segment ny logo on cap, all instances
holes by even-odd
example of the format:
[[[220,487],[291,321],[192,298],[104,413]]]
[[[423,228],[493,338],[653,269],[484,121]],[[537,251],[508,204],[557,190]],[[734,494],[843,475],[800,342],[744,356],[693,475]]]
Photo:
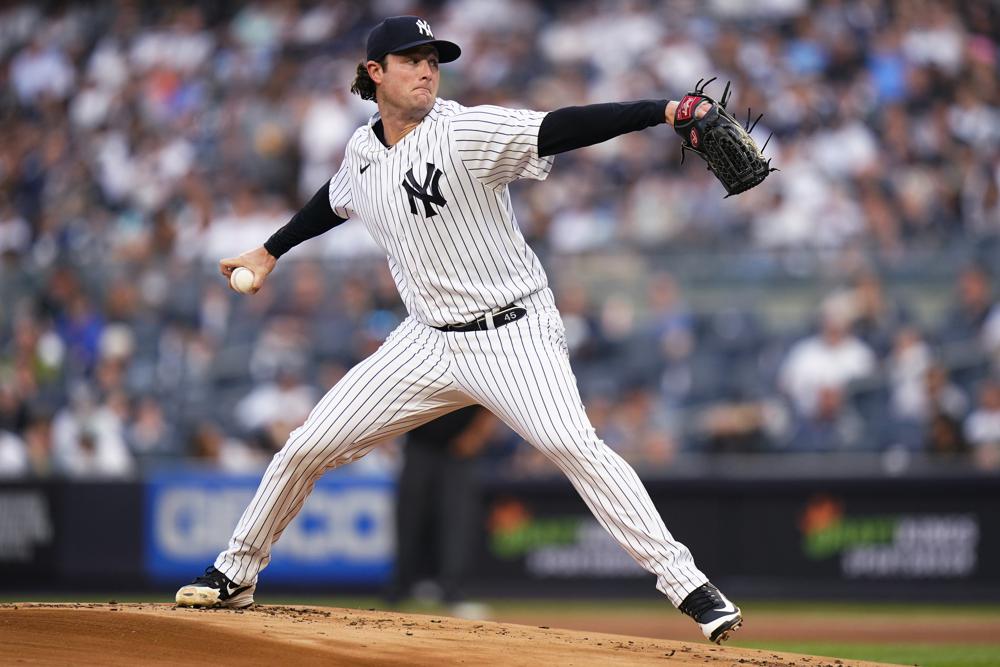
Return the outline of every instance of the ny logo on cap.
[[[419,18],[416,22],[416,27],[420,33],[432,38],[434,37],[431,30],[429,23]]]

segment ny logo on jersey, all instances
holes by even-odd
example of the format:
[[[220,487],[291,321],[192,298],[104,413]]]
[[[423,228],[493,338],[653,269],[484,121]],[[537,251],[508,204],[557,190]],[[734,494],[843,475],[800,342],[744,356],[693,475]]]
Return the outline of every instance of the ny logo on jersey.
[[[433,38],[433,36],[429,23],[424,20],[420,19],[416,21],[416,26],[419,32],[429,37]]]
[[[431,207],[431,203],[443,207],[447,202],[441,194],[439,188],[439,182],[443,172],[431,163],[427,163],[427,171],[422,184],[418,183],[413,173],[412,167],[407,171],[402,187],[406,190],[411,210],[414,215],[418,214],[416,199],[421,200],[424,206],[424,213],[427,218],[434,217],[438,213]]]

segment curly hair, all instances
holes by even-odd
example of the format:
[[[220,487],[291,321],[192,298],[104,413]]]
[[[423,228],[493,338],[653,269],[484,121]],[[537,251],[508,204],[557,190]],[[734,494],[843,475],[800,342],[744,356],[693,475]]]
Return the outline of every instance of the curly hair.
[[[366,61],[363,61],[358,64],[356,71],[356,77],[350,88],[351,92],[359,96],[364,100],[376,101],[377,92],[375,83],[368,74]],[[388,59],[384,57],[377,62],[386,70]]]

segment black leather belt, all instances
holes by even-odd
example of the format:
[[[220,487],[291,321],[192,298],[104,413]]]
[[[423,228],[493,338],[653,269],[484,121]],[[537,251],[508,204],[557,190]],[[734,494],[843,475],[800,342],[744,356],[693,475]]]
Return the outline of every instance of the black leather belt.
[[[433,327],[439,330],[449,332],[465,332],[495,329],[520,319],[526,315],[527,309],[521,306],[511,304],[490,315],[483,315],[472,321],[462,324]]]

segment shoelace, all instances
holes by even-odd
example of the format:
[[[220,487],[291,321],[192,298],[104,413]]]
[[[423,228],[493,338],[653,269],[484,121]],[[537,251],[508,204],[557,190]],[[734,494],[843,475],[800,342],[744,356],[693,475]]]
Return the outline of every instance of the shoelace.
[[[216,587],[221,587],[226,581],[225,575],[211,566],[206,569],[204,575],[197,578],[194,583],[207,583],[216,585]]]
[[[724,605],[720,594],[716,588],[712,586],[706,586],[692,593],[686,601],[681,605],[680,610],[684,613],[696,619],[701,616],[704,612]]]

